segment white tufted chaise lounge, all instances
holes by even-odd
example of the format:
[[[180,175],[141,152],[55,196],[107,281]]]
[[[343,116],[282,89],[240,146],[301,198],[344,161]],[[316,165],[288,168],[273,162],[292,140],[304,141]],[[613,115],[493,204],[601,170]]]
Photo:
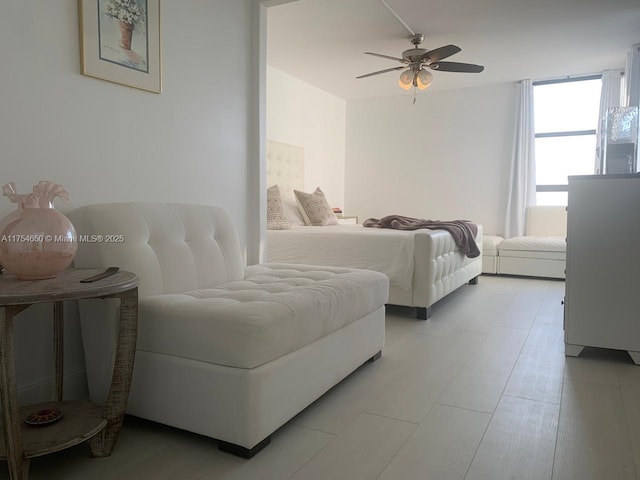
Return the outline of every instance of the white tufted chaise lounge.
[[[560,206],[533,206],[526,209],[526,215],[525,236],[514,237],[503,240],[498,245],[498,268],[497,273],[504,274],[564,279],[566,266],[566,248],[567,218],[566,207]]]
[[[483,235],[482,271],[483,274],[497,274],[498,270],[498,256],[499,252],[498,248],[500,244],[504,239],[504,237],[492,235]]]
[[[249,458],[267,445],[273,432],[369,359],[378,358],[384,344],[384,318],[388,292],[388,278],[380,273],[357,269],[277,264],[267,264],[245,267],[240,245],[228,215],[219,207],[178,204],[141,204],[122,203],[84,206],[69,213],[79,235],[123,235],[123,243],[81,243],[75,262],[76,267],[119,267],[139,275],[139,330],[133,378],[127,413],[218,439],[221,449]],[[91,401],[104,403],[113,365],[116,304],[86,301],[79,305]]]

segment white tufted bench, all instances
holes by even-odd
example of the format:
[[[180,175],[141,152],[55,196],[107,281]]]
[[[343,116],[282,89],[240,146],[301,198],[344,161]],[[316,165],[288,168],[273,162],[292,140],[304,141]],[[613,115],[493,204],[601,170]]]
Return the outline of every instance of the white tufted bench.
[[[533,206],[526,209],[526,235],[506,239],[499,243],[498,273],[516,275],[565,279],[566,257],[566,243],[567,221],[566,207],[560,206]]]
[[[498,250],[500,243],[505,239],[501,236],[483,235],[482,271],[482,273],[491,274],[497,274],[498,270],[498,260],[499,256]]]
[[[100,267],[117,266],[139,275],[139,330],[135,364],[127,413],[219,439],[221,449],[249,458],[269,443],[270,434],[369,359],[378,358],[384,343],[384,308],[388,294],[388,278],[381,273],[347,268],[276,264],[244,266],[241,249],[229,217],[219,207],[177,204],[107,204],[82,207],[68,214],[80,235],[123,235],[124,243],[81,243],[75,262],[76,267]],[[111,378],[115,337],[116,305],[82,301],[80,311],[91,400],[103,404]]]

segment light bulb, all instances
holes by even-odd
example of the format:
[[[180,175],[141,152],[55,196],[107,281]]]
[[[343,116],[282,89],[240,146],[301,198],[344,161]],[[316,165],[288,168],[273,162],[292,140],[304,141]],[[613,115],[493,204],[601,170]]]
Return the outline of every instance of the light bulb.
[[[427,88],[431,85],[433,77],[429,71],[422,69],[418,74],[416,80],[417,86],[421,91]]]
[[[412,86],[414,77],[414,73],[411,69],[407,69],[401,73],[400,77],[398,82],[400,87],[406,90],[409,90]]]

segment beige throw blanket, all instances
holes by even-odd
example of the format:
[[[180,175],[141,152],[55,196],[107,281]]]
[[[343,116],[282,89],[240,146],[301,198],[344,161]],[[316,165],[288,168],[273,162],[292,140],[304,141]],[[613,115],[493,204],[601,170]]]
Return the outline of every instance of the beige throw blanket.
[[[426,228],[435,230],[440,229],[449,232],[452,236],[456,245],[460,251],[470,258],[474,258],[479,256],[480,252],[475,241],[475,237],[477,233],[477,225],[467,220],[439,221],[428,220],[397,215],[390,215],[380,219],[372,218],[366,219],[363,223],[364,227],[397,229],[398,230],[414,230]]]

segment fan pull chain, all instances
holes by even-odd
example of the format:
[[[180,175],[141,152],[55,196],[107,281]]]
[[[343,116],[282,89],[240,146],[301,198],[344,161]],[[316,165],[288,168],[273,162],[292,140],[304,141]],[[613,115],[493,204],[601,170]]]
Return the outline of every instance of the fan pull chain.
[[[417,97],[416,87],[414,85],[413,92],[413,100],[412,104],[415,105]]]

